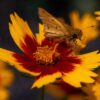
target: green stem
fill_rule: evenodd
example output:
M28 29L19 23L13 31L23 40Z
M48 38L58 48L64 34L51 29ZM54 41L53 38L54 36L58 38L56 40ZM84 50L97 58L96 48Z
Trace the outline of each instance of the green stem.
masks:
M41 100L45 100L45 86L43 86L41 92Z

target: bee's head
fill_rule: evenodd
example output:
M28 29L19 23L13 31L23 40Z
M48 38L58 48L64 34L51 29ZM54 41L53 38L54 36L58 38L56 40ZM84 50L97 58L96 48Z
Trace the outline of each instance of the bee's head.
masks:
M74 29L74 30L71 35L71 38L74 39L80 39L81 41L82 35L82 31L79 29Z

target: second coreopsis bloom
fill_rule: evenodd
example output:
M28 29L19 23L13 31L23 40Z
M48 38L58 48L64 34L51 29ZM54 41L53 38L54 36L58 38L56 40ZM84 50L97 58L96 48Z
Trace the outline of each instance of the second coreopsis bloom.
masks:
M95 82L91 84L86 84L86 85L82 87L82 90L86 93L88 100L100 100L100 72L98 73L97 71L98 77L95 78Z
M88 43L92 40L93 40L98 37L99 33L97 28L98 26L98 22L97 22L95 17L92 15L88 13L84 14L81 18L79 14L79 13L74 11L74 12L71 13L70 16L71 25L75 28L77 28L81 30L83 34L82 35L81 41L77 41L77 44L81 46L81 48L82 48L86 47Z
M100 85L100 72L98 76L96 79L94 85L93 83L91 87L93 92L93 93L96 99L97 100L99 100L100 98L100 91L99 93Z
M74 96L74 95L77 95L77 99L75 99L75 100L79 100L78 97L79 96L79 98L83 99L84 96L83 91L81 90L81 88L76 88L66 83L61 81L56 83L56 84L50 84L46 86L46 89L45 89L48 94L52 95L53 97L56 97L56 98L61 98L61 100L63 100L63 98L67 98L69 100L70 97ZM73 98L72 100L74 100ZM80 96L79 95L80 95Z
M14 16L12 13L10 17L12 23L9 23L9 27L11 35L13 39L17 45L23 52L23 54L19 54L11 51L0 48L0 59L9 63L13 65L20 71L36 76L36 79L32 86L33 87L38 87L38 88L42 87L42 86L56 81L56 79L62 79L64 82L76 87L81 87L81 82L86 83L91 83L95 81L90 77L95 77L98 75L92 71L92 70L100 65L100 53L97 52L99 51L94 51L86 54L78 55L73 55L72 51L70 50L70 46L67 46L64 42L59 44L54 42L55 41L49 41L45 39L47 38L41 37L43 33L43 26L40 25L39 34L35 35L34 36L30 28L27 23L23 20L15 13ZM92 56L92 60L91 58Z

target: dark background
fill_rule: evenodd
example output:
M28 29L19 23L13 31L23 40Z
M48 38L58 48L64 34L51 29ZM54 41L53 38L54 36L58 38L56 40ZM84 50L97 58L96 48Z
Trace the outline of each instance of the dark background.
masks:
M14 12L17 12L23 19L27 20L32 30L34 30L34 32L37 32L38 30L38 22L40 21L38 17L38 8L40 7L44 8L49 12L55 16L57 17L61 17L65 19L68 24L69 22L68 14L72 11L75 10L79 11L81 15L86 12L88 12L92 13L97 10L100 10L100 0L0 0L0 47L14 51L19 52L21 52L20 51L16 45L14 43L10 35L8 25L9 19L9 15ZM31 86L33 82L33 79L26 77L20 73L15 69L11 67L9 67L10 69L14 71L16 77L14 82L12 86L10 88L11 96L10 100L40 100L40 89L30 89ZM94 50L99 49L100 49L100 40L99 38L89 44L89 46L84 50L85 52ZM56 100L49 96L48 95L44 98L47 100Z

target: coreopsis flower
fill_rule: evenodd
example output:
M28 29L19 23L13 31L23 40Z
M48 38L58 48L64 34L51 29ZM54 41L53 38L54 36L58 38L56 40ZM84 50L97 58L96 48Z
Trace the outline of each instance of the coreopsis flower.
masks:
M71 25L75 28L77 28L81 30L83 34L82 35L81 41L78 40L77 42L78 46L79 44L82 49L87 46L88 43L93 40L97 38L99 34L97 27L98 27L98 22L93 15L89 14L90 13L84 14L81 18L79 14L79 13L74 11L74 12L71 13L70 16Z
M100 72L98 76L95 81L95 83L91 86L93 87L91 87L94 95L96 99L97 100L99 100L100 98L100 91L99 93L100 85Z
M96 100L94 93L94 90L93 92L92 87L95 82L91 84L84 84L86 85L81 88L84 92L85 92L87 100Z
M100 85L100 73L96 72L98 73L98 77L95 78L95 82L91 84L87 84L83 87L82 88L82 89L87 95L88 100L100 100L100 91L99 93Z
M7 66L4 62L0 61L0 100L9 100L10 94L9 90L8 89L11 85L13 81L14 77L13 72L8 69L7 70Z
M97 14L96 19L100 21L100 11L96 11L95 14L96 16Z
M91 83L95 81L91 78L97 76L97 74L92 71L93 69L98 67L100 64L100 53L97 52L99 51L95 51L88 53L80 55L73 55L72 50L70 50L70 46L66 46L68 45L64 43L61 43L59 44L53 41L48 41L45 37L41 37L41 34L44 34L43 29L44 31L43 26L40 26L39 32L41 32L35 36L32 32L29 26L26 21L25 21L21 18L15 13L14 15L12 14L10 15L11 21L9 24L10 33L13 39L16 44L23 52L24 53L20 54L1 48L0 49L0 59L13 65L20 71L26 73L27 73L36 77L36 79L32 86L32 88L37 87L39 88L43 86L44 85L55 82L56 80L61 79L65 82L73 86L77 87L81 87L81 83Z

